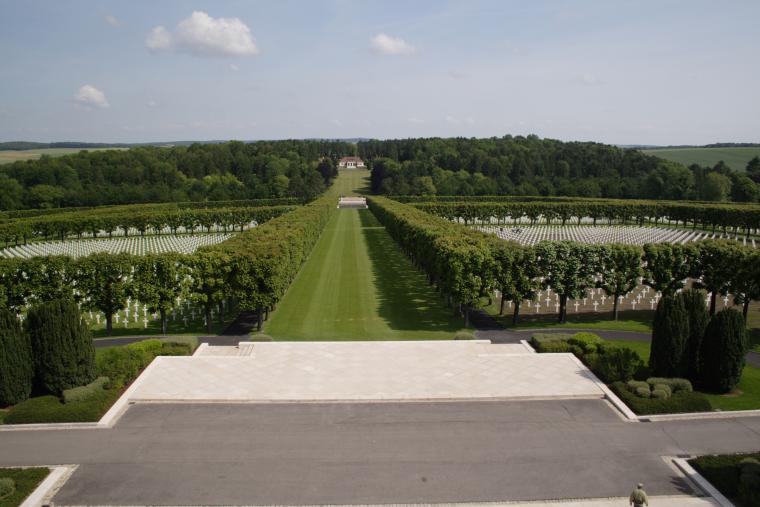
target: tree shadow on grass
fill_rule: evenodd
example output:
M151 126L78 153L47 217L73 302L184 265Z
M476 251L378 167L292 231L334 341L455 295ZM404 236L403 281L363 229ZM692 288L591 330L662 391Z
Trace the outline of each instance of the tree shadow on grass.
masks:
M391 329L402 331L417 331L454 333L463 327L463 320L447 307L444 301L427 282L425 275L416 270L384 228L369 210L359 210L359 215L363 234L372 265L373 277L376 288L379 305L378 312L379 316L386 321Z

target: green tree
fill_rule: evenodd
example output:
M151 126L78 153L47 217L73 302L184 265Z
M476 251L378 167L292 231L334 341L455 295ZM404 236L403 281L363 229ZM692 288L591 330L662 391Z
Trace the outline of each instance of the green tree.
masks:
M146 255L136 263L134 275L135 292L138 300L145 304L151 312L160 312L162 334L167 334L167 313L173 309L178 298L185 293L186 283L186 277L188 273L188 262L186 256L172 253Z
M54 300L32 307L28 312L25 327L30 336L35 367L35 383L40 390L58 395L66 389L87 384L93 380L96 372L94 359L95 355L91 336L88 326L82 318L76 303L70 300Z
M661 243L657 244L644 244L644 259L646 263L646 276L645 283L657 291L659 291L664 295L672 295L679 289L683 288L686 279L697 276L699 272L699 253L696 247L688 244L684 245L678 244Z
M678 296L682 301L687 315L689 328L689 333L685 350L685 370L687 378L692 379L697 379L699 374L700 360L699 355L705 331L710 319L705 303L706 292L695 289L688 289L681 292Z
M112 254L98 253L77 260L77 286L84 296L83 305L88 310L100 311L105 315L107 336L111 336L112 331L113 315L126 306L126 302L132 291L132 284L131 275L135 258L128 254Z
M689 320L682 298L674 296L664 296L659 301L653 321L653 328L650 352L649 366L655 376L662 377L679 377L685 374L685 355L686 347L689 336Z
M214 307L221 304L228 295L231 279L232 267L230 257L222 252L200 250L189 259L192 272L188 288L192 299L203 306L206 319L206 331L211 334L212 328L212 319L211 312ZM222 314L220 311L220 319Z
M599 269L600 281L596 284L604 290L607 295L613 298L613 312L614 320L618 320L618 306L620 297L635 289L642 274L642 250L639 246L620 244L610 244L599 247Z
M711 293L709 312L711 316L715 314L718 295L727 296L733 276L737 266L736 262L741 248L739 242L728 240L706 240L698 243L699 267L701 277L695 282L695 286L705 289Z
M727 392L731 390L739 383L745 364L745 358L748 346L747 333L744 319L739 311L729 308L717 313L711 320L707 327L700 352L701 361L700 366L700 373L701 383L705 388L719 392Z
M0 407L16 404L28 398L31 393L34 370L30 343L28 335L23 331L16 315L6 310L0 310Z
M552 242L543 241L536 245L536 254L538 259L539 271L544 277L543 284L544 288L551 287L559 296L559 308L558 321L564 323L567 319L567 298L578 298L582 296L587 288L594 286L594 277L598 271L599 259L598 247L570 241Z
M709 201L727 201L731 191L731 181L729 177L717 172L711 172L705 176L703 194L702 199Z
M22 207L22 202L21 198L23 194L23 188L17 180L9 177L5 174L0 173L0 211L15 210Z
M754 156L748 163L746 167L746 172L748 177L752 179L756 183L760 183L760 156Z
M523 300L530 300L535 297L538 286L538 272L535 251L532 247L505 242L501 242L501 246L495 251L494 256L497 267L496 283L501 293L500 316L503 312L505 299L513 302L513 314L512 321L513 325L517 325L519 321L520 306Z
M739 255L736 261L735 268L731 273L731 286L734 293L734 302L742 305L742 314L746 320L748 316L750 302L760 300L760 250L752 248L743 248L738 251Z

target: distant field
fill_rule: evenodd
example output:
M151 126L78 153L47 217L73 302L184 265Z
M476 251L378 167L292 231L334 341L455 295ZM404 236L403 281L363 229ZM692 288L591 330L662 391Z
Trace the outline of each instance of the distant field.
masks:
M47 155L53 157L61 156L79 152L83 150L82 148L46 148L40 149L14 151L0 151L0 164L5 164L19 161L34 160L38 159L43 155ZM113 150L114 149L121 150L126 148L86 148L86 150L91 151Z
M744 171L749 160L756 156L760 156L760 147L734 147L730 148L685 148L663 149L654 149L640 150L644 153L687 165L696 163L702 166L713 166L722 160L729 166L738 171Z

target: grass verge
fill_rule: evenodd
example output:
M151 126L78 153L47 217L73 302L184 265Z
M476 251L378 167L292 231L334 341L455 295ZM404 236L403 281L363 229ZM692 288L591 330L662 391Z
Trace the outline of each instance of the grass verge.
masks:
M618 321L613 320L611 312L568 314L568 322L563 324L557 323L557 314L533 314L525 313L520 315L520 321L517 326L512 326L512 315L505 310L505 314L499 316L499 300L494 300L492 304L486 307L485 311L499 322L504 327L510 329L553 328L576 328L619 331L625 331L649 333L652 329L652 323L654 312L649 310L636 310L620 311Z
M0 507L16 507L22 504L25 499L32 493L47 476L50 472L49 468L38 467L33 468L0 468L0 478L11 478L15 483L15 492L9 496L0 501Z

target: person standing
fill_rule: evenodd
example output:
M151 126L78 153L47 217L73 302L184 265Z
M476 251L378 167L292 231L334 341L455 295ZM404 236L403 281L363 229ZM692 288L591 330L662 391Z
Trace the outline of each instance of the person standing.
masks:
M634 489L629 498L629 503L634 507L640 507L649 506L648 502L648 498L646 493L643 488L643 484L638 482L636 489Z

